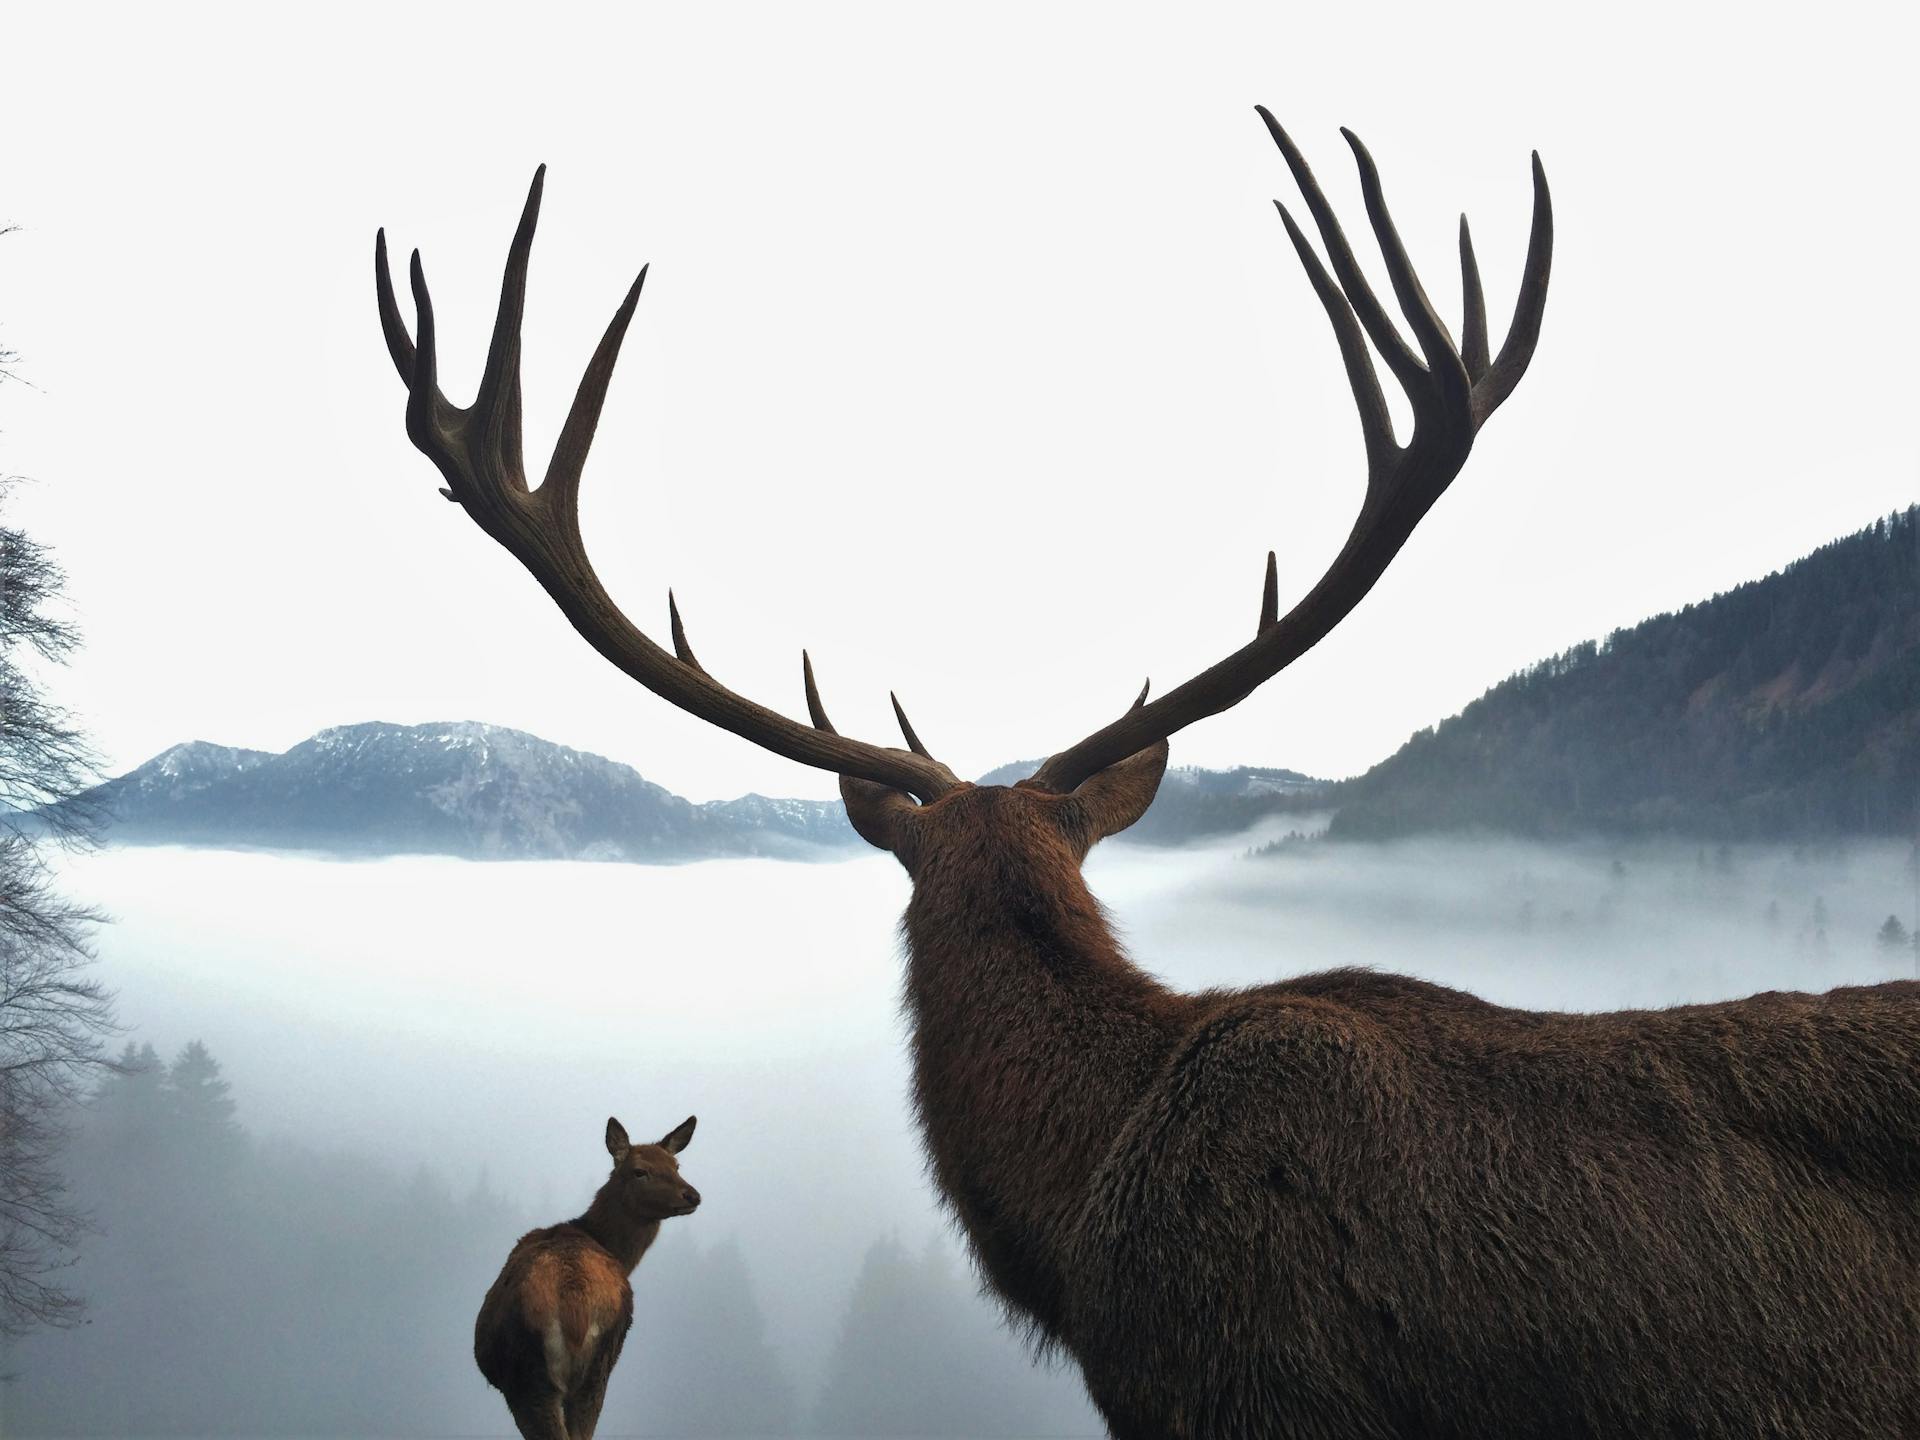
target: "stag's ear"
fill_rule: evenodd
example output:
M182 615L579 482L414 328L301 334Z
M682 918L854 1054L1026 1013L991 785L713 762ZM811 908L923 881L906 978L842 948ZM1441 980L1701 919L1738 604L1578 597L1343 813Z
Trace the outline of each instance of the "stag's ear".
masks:
M630 1142L627 1132L618 1120L610 1117L607 1122L605 1137L605 1141L608 1152L617 1163L624 1160L630 1148Z
M1100 840L1128 828L1144 814L1154 798L1168 763L1169 745L1163 740L1088 777L1068 796L1059 813L1064 828L1081 844L1083 852Z
M686 1120L663 1137L659 1143L661 1147L670 1153L677 1154L684 1150L692 1137L696 1123L696 1116L689 1116Z
M841 776L840 787L849 819L857 833L871 845L893 853L909 868L912 839L920 807L908 794L895 788L853 777Z

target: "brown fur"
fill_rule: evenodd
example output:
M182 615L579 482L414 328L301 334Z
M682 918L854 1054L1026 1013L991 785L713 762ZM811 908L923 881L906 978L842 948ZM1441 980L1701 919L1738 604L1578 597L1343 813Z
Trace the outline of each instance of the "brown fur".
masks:
M690 1117L655 1145L631 1145L618 1120L609 1120L606 1139L614 1170L583 1215L562 1224L531 1231L518 1241L482 1303L475 1327L475 1359L484 1377L502 1392L524 1440L592 1440L610 1375L632 1322L633 1300L628 1277L656 1239L662 1219L692 1212L700 1195L680 1177L676 1155L689 1142L696 1119Z
M1115 1436L1134 1437L1822 1437L1920 1437L1920 985L1910 982L1648 1011L1585 1015L1515 1011L1418 980L1344 969L1242 991L1176 994L1130 963L1079 873L1088 846L1138 818L1166 761L1161 745L1060 796L1029 788L967 787L924 807L855 780L844 787L863 834L883 836L914 878L905 927L916 1102L933 1174L992 1288L1041 1340L1074 1356Z

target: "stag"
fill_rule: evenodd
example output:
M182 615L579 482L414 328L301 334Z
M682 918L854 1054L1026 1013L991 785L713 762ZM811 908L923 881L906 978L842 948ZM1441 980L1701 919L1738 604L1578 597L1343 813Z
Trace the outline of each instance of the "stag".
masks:
M407 433L446 478L445 494L532 573L580 633L613 664L670 703L792 760L835 772L857 833L898 858L913 882L904 925L915 1104L932 1175L991 1289L1041 1343L1072 1356L1115 1437L1920 1436L1920 985L1904 983L1613 1014L1530 1013L1412 979L1345 968L1245 990L1175 993L1129 960L1080 872L1090 846L1137 821L1156 794L1173 732L1236 704L1330 632L1366 595L1465 462L1479 429L1519 383L1535 351L1547 290L1553 227L1545 174L1534 156L1532 233L1509 334L1492 354L1478 267L1464 218L1458 235L1465 317L1457 344L1429 302L1391 221L1373 159L1350 132L1365 207L1410 343L1374 293L1299 149L1261 109L1326 251L1326 264L1283 204L1279 216L1332 326L1361 422L1368 478L1356 523L1322 578L1283 616L1271 553L1255 635L1221 661L1052 756L1013 787L967 784L931 755L894 700L905 749L842 737L829 721L803 652L806 725L735 693L697 661L669 594L670 650L632 625L595 578L577 524L577 486L614 363L646 275L636 279L590 361L540 487L529 489L522 469L518 355L526 273L543 180L537 173L510 250L485 372L471 407L453 406L437 387L433 313L417 251L410 266L418 339L409 336L377 241L378 306L393 362L408 387ZM1411 402L1411 436L1396 440L1373 352Z
M483 1377L503 1394L523 1440L592 1440L610 1376L633 1320L633 1299L629 1277L656 1239L663 1219L693 1213L701 1197L679 1174L677 1157L690 1141L697 1120L691 1116L655 1144L633 1145L620 1121L609 1118L604 1136L613 1170L584 1213L573 1220L529 1232L518 1241L484 1299L475 1324L474 1355Z

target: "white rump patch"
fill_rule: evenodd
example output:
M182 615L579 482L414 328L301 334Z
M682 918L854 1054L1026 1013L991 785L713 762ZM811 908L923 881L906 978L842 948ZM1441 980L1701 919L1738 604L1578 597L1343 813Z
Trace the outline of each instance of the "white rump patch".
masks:
M551 1318L546 1326L543 1342L547 1373L552 1384L564 1394L569 1387L572 1367L571 1357L565 1344L559 1319Z
M601 1328L598 1323L590 1323L579 1351L574 1353L567 1345L558 1316L548 1321L543 1336L543 1347L547 1373L552 1384L563 1394L570 1393L578 1375L595 1351Z

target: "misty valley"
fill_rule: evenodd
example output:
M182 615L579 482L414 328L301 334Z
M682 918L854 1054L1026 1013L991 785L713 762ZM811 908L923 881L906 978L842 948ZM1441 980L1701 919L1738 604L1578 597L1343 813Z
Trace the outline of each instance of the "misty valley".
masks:
M911 1116L895 924L907 881L885 856L813 864L741 858L668 867L407 857L364 861L163 846L112 848L67 859L64 882L114 917L100 935L101 977L118 992L130 1055L150 1068L106 1078L77 1122L70 1171L98 1226L71 1278L90 1298L90 1323L15 1341L7 1358L6 1434L505 1434L506 1416L469 1356L473 1310L515 1236L581 1210L605 1173L599 1130L610 1112L662 1129L692 1111L701 1122L684 1167L706 1198L697 1214L670 1223L635 1280L636 1322L607 1397L606 1434L1095 1435L1102 1431L1073 1368L1040 1363L984 1297L927 1184ZM1811 846L1418 839L1382 844L1288 839L1297 816L1201 847L1100 846L1088 873L1137 961L1179 988L1245 985L1343 964L1364 964L1468 988L1497 1003L1548 1009L1647 1007L1914 975L1914 847L1873 837Z

